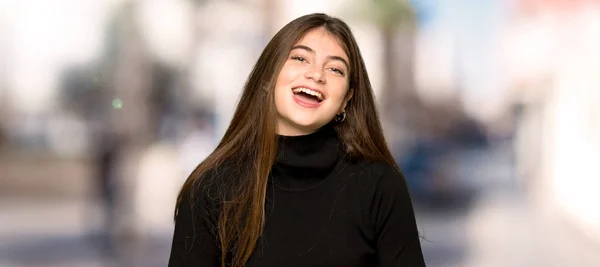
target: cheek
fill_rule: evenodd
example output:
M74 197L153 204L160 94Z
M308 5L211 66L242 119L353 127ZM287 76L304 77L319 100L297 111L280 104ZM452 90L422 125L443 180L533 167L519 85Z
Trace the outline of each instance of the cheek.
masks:
M281 94L285 87L289 82L289 72L288 72L284 69L282 69L277 78L275 86L275 96L281 95Z
M277 79L277 85L280 86L288 85L289 84L300 76L301 72L298 68L295 68L291 66L284 66L280 72Z
M274 93L275 103L276 107L280 107L280 105L285 105L286 92L289 91L291 92L289 86L290 84L293 80L293 73L288 69L284 67L280 72L278 76L276 81Z
M341 106L346 98L347 91L346 84L343 84L333 90L331 96L334 103L333 103L336 107L337 108Z

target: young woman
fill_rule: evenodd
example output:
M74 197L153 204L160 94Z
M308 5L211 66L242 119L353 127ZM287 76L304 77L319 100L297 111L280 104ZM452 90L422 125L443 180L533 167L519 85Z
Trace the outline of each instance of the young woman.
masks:
M359 48L348 26L342 21L324 14L310 14L296 19L282 28L267 45L250 75L231 123L215 151L197 167L183 186L177 201L174 234L169 267L206 266L268 266L277 267L342 266L425 267L412 205L405 182L386 145L376 110L372 89Z

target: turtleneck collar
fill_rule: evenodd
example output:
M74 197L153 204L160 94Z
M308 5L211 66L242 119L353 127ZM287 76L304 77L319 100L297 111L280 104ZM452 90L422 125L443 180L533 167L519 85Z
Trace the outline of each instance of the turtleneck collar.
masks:
M332 125L328 124L317 131L308 135L296 136L278 136L278 148L277 157L272 172L272 176L275 182L278 186L290 189L305 189L313 186L323 181L333 169L338 161L340 153L340 144L337 133Z

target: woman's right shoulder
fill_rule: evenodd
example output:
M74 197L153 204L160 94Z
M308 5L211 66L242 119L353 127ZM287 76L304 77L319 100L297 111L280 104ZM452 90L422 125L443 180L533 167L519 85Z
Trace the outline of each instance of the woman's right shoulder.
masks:
M228 185L228 180L238 175L235 170L233 163L229 162L225 162L207 169L198 174L193 174L188 177L184 187L182 188L180 193L183 198L187 198L186 201L191 201L191 203L195 203L202 202L200 203L215 205L219 203L222 196Z
M207 219L217 215L218 206L220 197L218 191L218 187L213 181L219 181L212 176L216 175L211 171L207 171L199 177L190 176L180 190L176 208L176 220L192 220L195 218L201 217Z

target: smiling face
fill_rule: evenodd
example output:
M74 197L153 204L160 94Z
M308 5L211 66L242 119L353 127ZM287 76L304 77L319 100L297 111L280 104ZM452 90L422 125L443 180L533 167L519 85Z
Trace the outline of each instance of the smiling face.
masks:
M331 121L335 116L344 110L352 94L348 91L349 77L349 58L337 39L323 28L316 28L308 32L294 45L279 74L276 81L274 95L277 112L277 133L285 136L304 135L314 132Z

